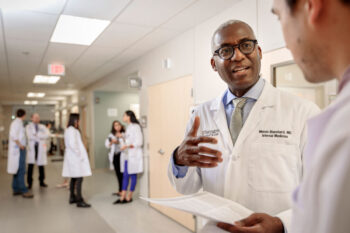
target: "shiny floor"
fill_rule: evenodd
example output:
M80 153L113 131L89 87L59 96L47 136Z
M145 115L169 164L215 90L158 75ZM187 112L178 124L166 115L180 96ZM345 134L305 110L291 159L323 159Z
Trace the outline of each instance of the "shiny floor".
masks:
M112 202L117 199L110 194L116 189L117 182L113 173L106 170L97 170L93 171L93 176L85 179L83 183L83 193L86 201L93 205L91 209L80 209L74 206L68 204L69 190L56 188L55 185L62 182L61 172L62 166L62 162L51 162L52 158L50 156L49 163L46 167L46 183L50 186L45 189L40 188L37 181L38 171L35 166L33 190L34 199L25 199L20 196L12 197L11 183L12 177L6 173L6 158L0 157L0 233L18 233L22 232L31 233L76 233L80 232L85 233L190 233L190 231L150 207L143 201L136 198L132 203L123 205L112 205Z

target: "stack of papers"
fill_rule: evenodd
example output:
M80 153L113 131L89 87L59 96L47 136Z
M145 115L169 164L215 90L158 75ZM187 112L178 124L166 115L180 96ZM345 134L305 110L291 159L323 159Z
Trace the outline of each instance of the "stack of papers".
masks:
M240 220L247 217L253 213L252 211L237 203L219 196L213 194L208 192L201 192L196 194L173 198L156 199L140 197L144 200L152 203L174 208L180 210L217 222L222 222L232 224L236 221Z

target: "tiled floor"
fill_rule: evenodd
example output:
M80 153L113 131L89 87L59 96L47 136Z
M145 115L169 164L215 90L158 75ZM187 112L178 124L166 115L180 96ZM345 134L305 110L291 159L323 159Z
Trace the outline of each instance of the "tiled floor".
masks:
M190 233L190 231L151 208L144 202L136 198L133 203L124 205L111 205L116 198L110 194L116 189L116 179L113 172L105 170L97 170L93 171L93 176L85 179L83 183L83 193L87 202L92 203L92 208L88 209L80 209L68 204L69 191L66 189L59 189L54 186L62 181L61 175L62 162L50 162L46 168L48 189L40 189L36 178L38 173L36 167L34 172L35 179L33 187L34 199L24 199L20 196L12 197L11 183L12 177L6 173L6 159L0 157L0 232L3 233L111 233Z

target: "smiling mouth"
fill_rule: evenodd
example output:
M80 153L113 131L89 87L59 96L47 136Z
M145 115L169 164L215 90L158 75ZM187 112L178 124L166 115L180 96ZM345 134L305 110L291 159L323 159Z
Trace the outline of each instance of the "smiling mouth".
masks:
M235 73L241 72L249 69L251 67L237 67L233 69L232 72Z

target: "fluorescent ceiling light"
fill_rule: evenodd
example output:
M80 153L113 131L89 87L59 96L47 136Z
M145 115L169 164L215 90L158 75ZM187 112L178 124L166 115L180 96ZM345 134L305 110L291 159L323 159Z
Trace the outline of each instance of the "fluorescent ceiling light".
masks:
M66 15L61 15L59 19L53 34L51 38L51 42L63 43L85 45L91 45L94 40L99 36L110 23L111 21L72 16Z
M37 105L38 103L38 101L30 101L26 100L28 101L24 101L24 104L27 105Z
M43 98L45 95L45 93L37 93L29 92L27 95L27 97L32 98Z
M33 83L40 84L55 84L59 81L60 77L61 76L48 76L40 75L36 75L33 81Z

